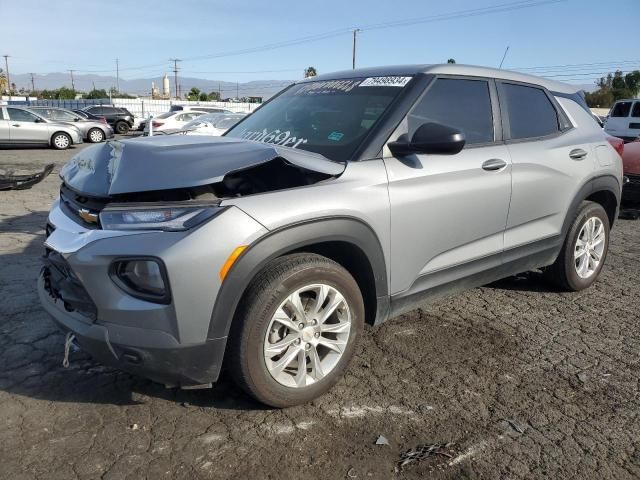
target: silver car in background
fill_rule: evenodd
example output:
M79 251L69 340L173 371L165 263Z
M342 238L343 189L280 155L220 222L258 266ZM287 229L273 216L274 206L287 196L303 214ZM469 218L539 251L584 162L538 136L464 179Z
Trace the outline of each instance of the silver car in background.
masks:
M62 150L68 148L72 145L83 143L82 135L79 129L73 125L49 120L42 116L23 107L11 106L0 106L0 144L46 144L56 149Z
M79 129L83 137L83 139L91 143L99 143L114 137L114 131L112 127L105 122L85 118L74 112L60 107L40 106L32 106L28 109L44 117L49 120L56 122L70 123Z

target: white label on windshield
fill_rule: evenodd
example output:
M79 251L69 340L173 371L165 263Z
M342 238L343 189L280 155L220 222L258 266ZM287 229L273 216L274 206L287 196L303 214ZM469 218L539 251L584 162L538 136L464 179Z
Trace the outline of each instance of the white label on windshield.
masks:
M361 83L360 83L359 87L403 87L410 81L412 77L392 76L384 76L380 77L371 77L367 78Z

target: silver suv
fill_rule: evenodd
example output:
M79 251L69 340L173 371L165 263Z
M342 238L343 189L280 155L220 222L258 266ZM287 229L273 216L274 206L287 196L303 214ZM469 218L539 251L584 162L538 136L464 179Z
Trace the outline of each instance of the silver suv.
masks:
M561 289L577 291L593 284L605 263L610 231L618 212L622 178L621 161L574 86L507 71L458 65L437 65L364 69L311 78L290 86L219 138L168 136L110 142L89 147L75 156L61 171L63 185L48 217L45 265L38 280L42 305L82 348L103 362L175 387L204 387L216 381L223 365L246 391L265 404L281 407L306 402L327 391L338 380L351 359L365 323L376 325L415 307L419 302L539 267Z

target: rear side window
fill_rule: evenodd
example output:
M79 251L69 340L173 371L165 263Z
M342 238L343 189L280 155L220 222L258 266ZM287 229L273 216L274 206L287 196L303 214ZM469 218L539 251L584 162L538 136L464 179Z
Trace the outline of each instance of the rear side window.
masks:
M635 102L631 115L633 117L640 117L640 102Z
M610 117L628 117L630 112L631 108L633 102L628 101L626 102L619 102L615 104L613 108Z
M90 107L87 111L93 114L98 114L98 115L102 114L102 107Z
M409 137L424 123L435 122L457 128L465 134L467 145L474 144L490 143L494 141L493 118L489 86L488 82L483 80L474 80L439 78L413 109L409 116Z
M542 137L557 133L560 129L557 111L543 89L527 86L500 82L499 86L501 105L505 106L509 122L511 139L522 139Z

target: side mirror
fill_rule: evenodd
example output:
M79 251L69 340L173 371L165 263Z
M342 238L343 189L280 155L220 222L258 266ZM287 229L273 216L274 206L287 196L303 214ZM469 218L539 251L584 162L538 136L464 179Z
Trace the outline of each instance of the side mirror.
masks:
M34 122L37 123L41 123L44 121L40 118L35 118Z
M453 155L459 153L463 148L465 144L465 135L457 129L446 125L431 122L421 125L415 132L410 141L407 141L406 136L401 136L397 141L388 143L388 147L395 156L402 156L414 153L424 153Z
M76 122L81 120L81 118L80 117L76 117L75 116L74 121L76 121Z

